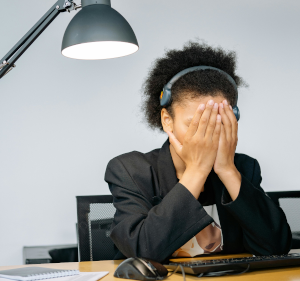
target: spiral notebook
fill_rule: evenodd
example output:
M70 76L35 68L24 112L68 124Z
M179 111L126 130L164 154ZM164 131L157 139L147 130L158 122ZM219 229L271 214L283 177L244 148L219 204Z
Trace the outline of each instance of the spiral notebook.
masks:
M2 278L14 280L27 281L39 280L53 278L70 276L74 275L78 275L80 273L79 270L67 270L55 269L39 267L23 267L25 268L20 268L0 271L0 277Z

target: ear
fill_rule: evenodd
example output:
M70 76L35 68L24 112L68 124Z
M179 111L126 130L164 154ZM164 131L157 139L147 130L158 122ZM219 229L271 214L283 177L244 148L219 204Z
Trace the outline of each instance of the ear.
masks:
M168 111L164 108L161 110L161 121L164 132L169 131L173 132L173 120L171 116Z

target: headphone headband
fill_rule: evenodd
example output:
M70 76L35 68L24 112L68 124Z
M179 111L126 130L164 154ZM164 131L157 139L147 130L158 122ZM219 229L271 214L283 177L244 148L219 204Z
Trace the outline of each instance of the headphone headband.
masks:
M233 107L233 111L238 121L240 116L238 106L237 108L238 95L238 91L237 86L234 80L229 74L222 70L214 67L201 65L202 66L196 66L185 69L176 74L168 83L164 86L160 96L160 104L162 107L166 107L171 104L172 100L171 89L173 85L176 81L187 73L199 70L204 70L208 69L215 70L222 74L226 76L229 82L233 85L236 92L236 98L235 103Z

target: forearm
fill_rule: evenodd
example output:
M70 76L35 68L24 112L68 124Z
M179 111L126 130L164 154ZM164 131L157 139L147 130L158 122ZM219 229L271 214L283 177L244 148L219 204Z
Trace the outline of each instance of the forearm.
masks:
M241 180L242 180L240 172L237 170L235 166L232 167L228 169L228 170L221 173L218 173L218 176L223 183L227 190L233 202L236 198L237 198L240 191L241 184Z
M201 192L203 191L205 182L206 182L207 176L204 172L199 171L199 169L192 167L186 169L181 178L179 182L187 188L196 199L198 199L200 195Z
M236 200L231 201L230 195L227 189L224 188L221 201L223 205L227 210L236 220L243 229L244 243L246 250L256 255L286 254L289 250L291 241L291 232L282 209L275 204L264 192L260 186L255 186L241 173L242 180L240 190Z
M144 209L142 197L136 197L136 195L116 186L111 186L112 193L115 197L114 203L118 211L115 216L114 225L110 236L113 241L121 252L127 257L138 256L159 261L164 259L169 256L176 250L190 239L197 233L213 221L207 214L201 205L185 187L178 183L173 188L163 199L160 203L149 210ZM118 200L118 198L126 198L127 196L128 200Z

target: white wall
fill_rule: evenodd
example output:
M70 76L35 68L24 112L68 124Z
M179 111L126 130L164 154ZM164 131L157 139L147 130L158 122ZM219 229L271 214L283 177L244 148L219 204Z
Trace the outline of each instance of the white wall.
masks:
M240 113L238 151L258 159L261 165L263 180L262 186L266 191L299 189L300 184L299 171L299 127L300 19L300 2L291 0L273 1L250 0L208 1L190 0L184 1L166 0L162 1L112 0L112 6L126 18L134 29L141 48L136 54L123 58L100 61L78 61L65 58L60 53L60 46L65 28L76 12L61 14L17 62L17 68L0 80L0 265L16 265L22 263L22 246L27 245L40 245L76 243L75 229L76 215L75 195L108 194L109 190L103 179L107 162L116 155L134 150L145 152L161 146L167 136L150 131L142 122L142 116L139 112L141 86L152 60L163 54L165 48L181 48L186 41L198 37L210 44L238 51L238 73L250 84L249 88L240 90L239 101ZM53 4L54 0L1 1L0 10L0 59Z

